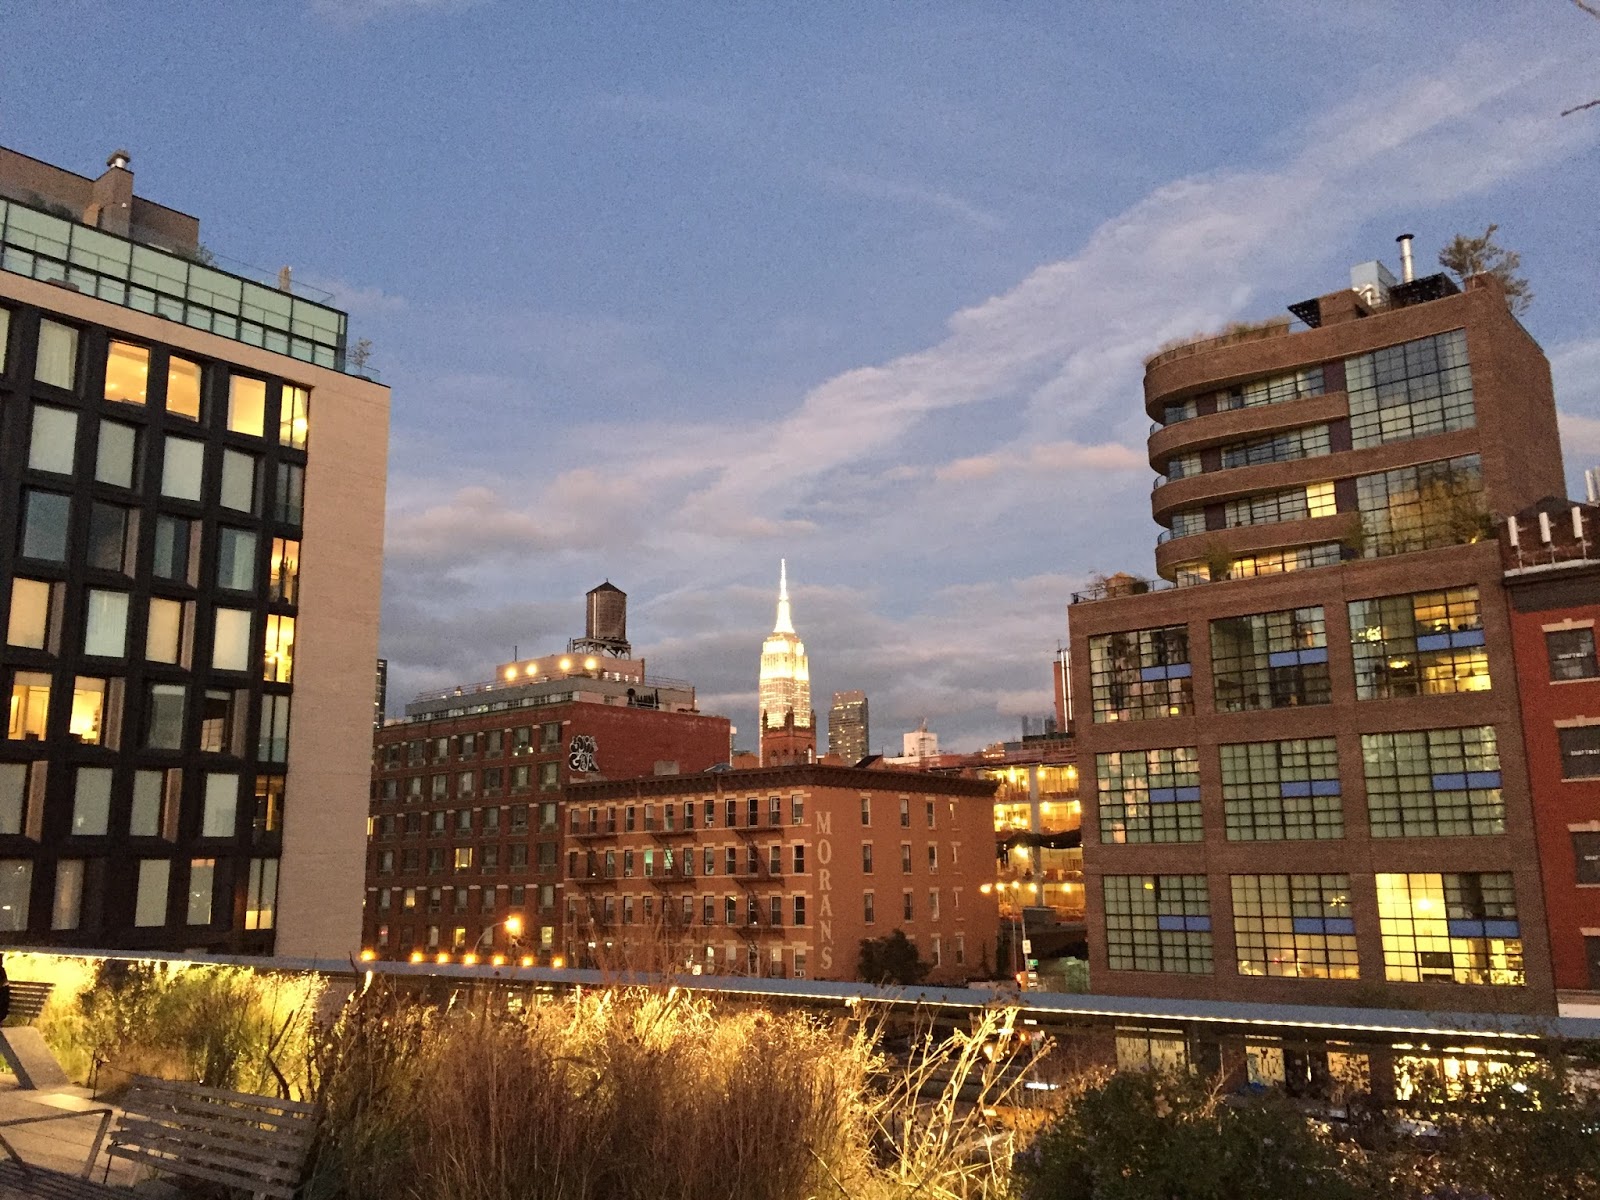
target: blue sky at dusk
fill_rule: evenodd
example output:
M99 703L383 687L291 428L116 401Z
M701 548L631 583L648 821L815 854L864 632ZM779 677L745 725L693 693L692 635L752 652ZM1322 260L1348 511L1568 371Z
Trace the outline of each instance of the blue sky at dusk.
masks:
M697 681L704 710L727 713L752 741L759 643L772 621L779 556L786 556L819 711L834 688L868 691L878 749L924 718L951 749L1017 735L1020 715L1049 711L1051 656L1066 632L1068 597L1092 572L1153 567L1141 360L1161 343L1344 286L1354 262L1394 257L1394 235L1415 231L1424 270L1451 234L1498 222L1537 294L1525 323L1552 358L1573 487L1600 458L1600 310L1596 304L1599 112L1558 114L1600 94L1600 23L1562 0L1382 3L551 5L492 0L355 0L229 4L7 5L0 143L91 175L117 145L131 150L139 194L198 215L212 251L334 292L394 395L383 635L394 696L484 677L513 651L549 653L581 630L583 591L607 576L630 593L630 634L655 671Z

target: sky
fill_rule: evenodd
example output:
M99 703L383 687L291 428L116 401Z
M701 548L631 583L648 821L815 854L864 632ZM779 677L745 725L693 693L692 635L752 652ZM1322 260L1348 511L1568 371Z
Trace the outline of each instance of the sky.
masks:
M556 651L582 632L583 593L606 578L630 593L629 636L652 672L696 681L702 710L728 715L753 746L757 666L784 556L820 718L834 689L866 690L876 751L925 720L946 749L975 750L1052 708L1051 671L1073 592L1096 572L1154 570L1141 364L1161 344L1348 285L1349 267L1378 257L1396 268L1395 235L1414 232L1422 269L1453 234L1497 223L1536 293L1524 322L1551 358L1572 492L1600 457L1600 308L1596 304L1600 113L1559 114L1600 94L1600 23L1564 0L1153 3L540 4L529 0L280 0L257 4L30 4L6 2L0 143L92 176L116 146L131 150L138 194L200 216L203 240L224 265L293 266L297 282L332 292L393 395L382 648L390 663L390 711L417 691L489 678L497 662Z

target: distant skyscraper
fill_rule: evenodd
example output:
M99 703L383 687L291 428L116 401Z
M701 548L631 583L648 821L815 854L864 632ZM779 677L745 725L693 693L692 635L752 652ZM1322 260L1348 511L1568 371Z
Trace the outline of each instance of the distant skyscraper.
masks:
M376 662L373 728L378 729L382 727L386 718L386 706L388 663L386 659L380 657Z
M830 754L836 755L847 765L852 765L868 755L870 743L868 700L864 692L856 690L834 692L828 723L828 749Z
M815 722L811 704L808 662L804 645L793 627L786 578L785 559L780 565L780 588L774 629L764 642L759 673L760 737L762 765L812 760L815 755Z

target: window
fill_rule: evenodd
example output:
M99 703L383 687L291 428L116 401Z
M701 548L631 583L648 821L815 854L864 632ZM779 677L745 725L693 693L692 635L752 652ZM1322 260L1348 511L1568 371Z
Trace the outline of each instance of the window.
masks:
M875 900L874 893L866 891L863 895L863 913L864 923L870 925L875 923Z
M107 679L78 676L74 680L73 702L69 722L69 736L78 743L93 745L103 744L103 719L106 713L107 693ZM119 700L121 682L117 681Z
M912 866L913 860L911 843L902 843L900 848L901 852L901 863L902 873L908 875L912 873Z
M97 445L95 478L99 482L123 488L135 487L138 456L139 431L133 427L117 422L102 420L100 424L99 437Z
M129 597L127 593L93 589L89 589L87 594L84 653L92 656L120 658L125 657Z
M1216 411L1228 411L1240 408L1279 403L1313 395L1323 394L1325 390L1324 370L1319 366L1303 370L1254 380L1213 393L1209 398L1214 404Z
M1180 538L1202 533L1206 530L1206 516L1203 508L1193 508L1174 512L1170 519L1171 537Z
M233 721L234 693L228 690L208 689L203 693L200 720L199 750L208 753L235 753L231 738Z
M24 932L28 927L32 874L32 863L28 860L0 860L0 932Z
M1590 628L1546 631L1546 645L1552 681L1560 681L1600 677L1600 664L1597 660L1594 630Z
M252 591L255 585L256 535L252 532L223 526L218 532L217 587L238 591Z
M1320 606L1212 620L1210 630L1215 703L1219 711L1240 711L1329 703L1331 697L1328 671L1324 611Z
M25 493L25 510L20 547L21 557L53 562L65 562L69 528L70 498L65 495L29 489Z
M254 456L234 450L224 450L222 456L222 467L220 503L223 508L244 512L254 512L256 508L256 489L255 482L256 460Z
M265 426L264 421L266 385L264 381L238 375L230 375L229 388L227 427L229 431L256 437L263 436Z
M86 560L88 567L128 575L132 575L136 548L135 525L131 511L123 506L98 502L91 504L89 532Z
M172 664L177 664L180 660L183 639L185 604L180 601L156 597L150 600L147 627L145 657L148 661Z
M202 498L205 444L189 439L169 436L165 439L162 474L161 494L168 497L197 502Z
M1465 331L1458 329L1347 359L1345 363L1346 386L1349 398L1352 445L1357 449L1474 426L1476 420Z
M873 874L873 847L872 843L863 843L861 848L862 852L862 870L864 874Z
M297 604L298 592L298 564L300 542L276 537L273 541L269 569L268 599L289 604ZM464 743L470 744L472 734L464 737ZM463 753L469 755L474 752L464 746Z
M1398 982L1444 982L1520 987L1524 981L1522 947L1512 874L1508 873L1476 874L1378 874L1376 881L1386 980Z
M936 827L936 807L934 801L928 801L925 805L925 816L927 828L932 829Z
M42 762L37 764L19 763L0 763L0 835L22 835L27 827L31 775L39 773L41 784L45 766Z
M798 843L793 846L792 854L793 872L797 874L803 874L806 870L806 846Z
M308 425L309 392L303 388L285 384L282 389L280 408L280 445L301 451L306 448Z
M169 358L166 400L166 412L171 415L198 421L201 413L201 368L195 363L174 356Z
M1366 558L1473 542L1494 534L1484 506L1480 460L1475 454L1356 477L1358 502L1362 525L1362 551Z
M278 860L274 858L251 859L248 884L244 928L248 931L273 929L274 925L278 876Z
M155 519L155 532L152 565L152 573L157 578L181 582L187 581L190 542L191 538L191 522L186 519L159 514Z
M860 802L860 810L861 824L865 827L870 826L871 822L871 798L868 796L862 796Z
M216 670L244 671L249 669L250 657L251 612L246 610L218 607L214 615L214 635L211 666Z
M1489 690L1490 676L1477 587L1472 586L1450 590L1371 599L1348 603L1358 699L1375 699Z
M1329 429L1325 423L1224 445L1221 449L1221 467L1224 469L1324 456L1330 453ZM1193 455L1196 465L1197 471L1199 455Z
M1600 884L1600 832L1575 830L1570 832L1575 863L1575 883L1587 885Z
M1562 728L1557 729L1562 763L1562 775L1565 780L1600 777L1600 724Z
M52 910L51 930L75 930L80 924L85 862L83 860L65 859L57 862Z
M1111 970L1122 970L1209 974L1212 970L1213 944L1206 878L1200 875L1107 876L1103 878L1107 953Z
M129 823L129 836L134 837L161 837L163 829L163 814L166 785L166 772L142 770L135 772L134 776Z
M50 643L52 630L53 586L48 582L17 577L13 579L7 636L7 645L45 650Z
M75 836L104 836L108 831L112 772L110 768L90 767L78 767L76 772L71 833Z
M74 468L78 415L70 410L35 403L34 408L28 462L30 469L66 475L72 475Z
M911 823L910 814L910 803L908 797L900 797L899 806L900 823L901 827L909 827Z
M284 695L266 694L262 698L258 745L258 755L262 760L270 762L282 762L286 760L291 697Z
M1306 875L1235 875L1231 879L1238 972L1242 975L1298 978L1357 979L1359 975L1355 930L1351 915L1348 877L1342 874Z
M19 671L14 674L11 696L8 735L9 740L44 740L50 698L51 676L45 673Z
M539 777L538 790L543 792L559 790L559 764L553 762L539 764Z
M1333 484L1329 482L1317 482L1294 488L1251 495L1227 502L1225 509L1225 521L1228 528L1275 523L1334 515L1336 511Z
M791 825L798 826L803 825L805 817L804 806L805 802L802 794L795 793L791 797Z
M1344 837L1342 799L1335 738L1322 738L1223 745L1219 747L1227 837L1231 841L1257 841L1335 839Z
M167 897L170 874L170 861L165 859L145 859L139 861L134 922L135 927L158 927L166 924Z
M1194 712L1187 626L1178 625L1095 636L1090 639L1090 670L1093 714L1095 723L1190 714Z
M914 919L914 906L913 893L908 890L903 893L902 919L906 921L910 921Z
M304 469L296 465L280 462L277 473L277 485L274 498L273 517L278 521L297 526L302 523L304 479Z
M78 334L76 329L48 320L40 320L35 369L35 379L40 382L68 390L74 389L76 377Z
M259 840L267 835L281 833L285 798L285 777L281 775L257 775L255 781L255 805L252 826L253 835ZM385 836L393 836L394 817L385 817Z
M1504 811L1496 734L1491 726L1362 735L1362 746L1372 837L1489 835L1504 833Z
M937 846L934 842L927 845L927 865L929 873L936 873L938 869L938 859Z
M295 617L270 613L266 618L264 649L264 678L267 682L292 683Z
M236 831L240 776L230 773L208 773L205 777L204 803L201 836L207 838L233 837Z
M190 880L187 905L186 923L191 926L210 925L212 916L212 903L215 879L215 859L193 859L190 863Z
M109 344L106 363L104 396L106 400L143 405L147 399L149 352L148 348L113 340Z
M1198 753L1194 747L1101 753L1096 760L1100 840L1107 843L1196 842L1202 838Z

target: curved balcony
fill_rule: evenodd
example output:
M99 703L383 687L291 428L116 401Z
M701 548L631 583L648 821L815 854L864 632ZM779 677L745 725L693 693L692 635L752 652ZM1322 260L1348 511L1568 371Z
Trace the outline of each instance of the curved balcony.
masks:
M1352 536L1359 523L1359 513L1347 512L1328 516L1207 531L1158 542L1155 558L1158 572L1165 578L1172 578L1176 566L1181 563L1206 560L1214 553L1225 553L1232 559L1255 552L1277 550L1306 545L1343 541Z
M1240 497L1330 481L1333 477L1330 465L1331 454L1228 469L1174 480L1155 489L1151 498L1152 515L1159 524L1169 524L1173 513L1181 509L1190 509L1206 504L1221 503Z
M1236 441L1349 417L1348 394L1340 391L1201 415L1160 428L1151 434L1147 444L1148 459L1152 467L1160 473L1170 457Z

